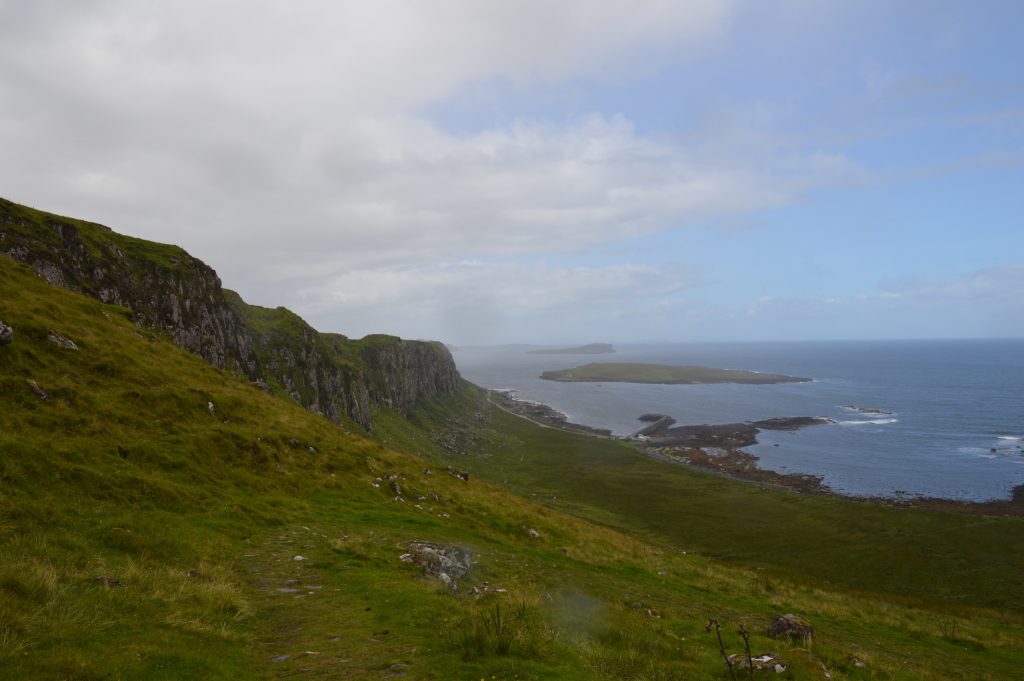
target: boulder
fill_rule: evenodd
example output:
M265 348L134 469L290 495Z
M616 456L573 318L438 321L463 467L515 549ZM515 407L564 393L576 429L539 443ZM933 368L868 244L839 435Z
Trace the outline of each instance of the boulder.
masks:
M806 645L812 643L813 633L813 627L807 620L799 616L792 614L785 614L774 617L768 629L767 633L770 637L782 639L788 639L791 641L800 641Z
M440 544L423 541L413 541L408 544L409 552L400 556L401 561L412 563L423 569L425 573L439 578L443 583L454 591L458 589L457 581L468 574L472 561L472 552L467 548L455 545Z
M0 320L0 345L7 345L13 341L14 332L12 327L2 320Z

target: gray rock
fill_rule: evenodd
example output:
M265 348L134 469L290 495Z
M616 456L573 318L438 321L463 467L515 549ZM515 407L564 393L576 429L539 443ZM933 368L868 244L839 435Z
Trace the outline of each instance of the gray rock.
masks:
M457 582L468 574L472 563L472 553L468 548L455 545L447 545L421 541L414 541L409 543L409 552L399 557L404 562L410 562L422 568L425 573L436 576L452 590L458 590Z
M10 344L13 340L14 332L12 327L2 320L0 320L0 345L5 345Z
M752 666L753 670L758 671L773 671L778 674L786 673L789 665L774 654L763 653L758 655L752 655L749 663L746 654L732 654L727 657L733 669L746 669Z
M60 334L55 331L51 331L48 336L48 338L52 343L69 350L77 351L80 349L74 341Z
M26 384L29 388L40 400L45 401L48 399L46 392L37 384L35 380L29 379L26 380Z
M540 539L541 535L534 529L526 526L525 530L527 534L531 539L535 540Z
M812 642L814 628L805 618L792 614L785 614L774 617L768 629L767 634L773 638L788 639L792 641L800 641L806 645Z

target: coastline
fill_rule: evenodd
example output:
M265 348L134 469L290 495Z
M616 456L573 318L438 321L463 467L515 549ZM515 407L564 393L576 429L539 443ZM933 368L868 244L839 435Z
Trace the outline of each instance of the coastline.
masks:
M833 421L822 417L783 417L747 423L684 426L672 428L675 419L661 414L644 414L644 419L652 422L627 437L615 437L610 430L570 422L566 415L543 403L519 399L516 391L491 389L487 391L490 403L514 415L527 419L539 425L606 439L619 439L632 445L643 454L668 464L683 465L732 479L787 489L793 492L896 507L990 515L1024 516L1024 484L1013 488L1010 499L982 501L973 501L909 495L881 496L860 496L841 493L829 487L820 476L796 473L785 474L758 466L759 457L741 448L757 443L756 434L761 430L794 430Z

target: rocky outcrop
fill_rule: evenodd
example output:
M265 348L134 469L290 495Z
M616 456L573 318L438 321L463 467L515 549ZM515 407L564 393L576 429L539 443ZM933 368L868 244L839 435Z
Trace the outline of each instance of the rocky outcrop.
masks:
M14 333L13 328L2 320L0 320L0 345L5 345L9 344L13 341Z
M224 288L214 269L179 248L120 235L104 226L44 213L0 199L0 252L33 268L46 281L129 309L138 326L167 332L176 344L224 370L237 371L265 390L288 396L313 411L338 422L346 416L370 430L374 408L390 407L405 415L421 396L447 396L455 391L459 378L450 352L440 343L407 341L391 336L371 336L357 341L338 334L321 334L285 308L268 309L246 304L237 294Z

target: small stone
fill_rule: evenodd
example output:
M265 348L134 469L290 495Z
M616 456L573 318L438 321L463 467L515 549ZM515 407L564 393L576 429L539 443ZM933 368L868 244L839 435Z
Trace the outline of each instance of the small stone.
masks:
M4 321L0 320L0 346L9 344L13 341L14 333L13 328Z
M48 399L47 394L38 385L35 380L27 379L26 384L29 388L40 400L45 401Z
M48 340L57 345L66 349L76 351L80 349L74 341L60 334L55 331L51 331L48 336Z
M280 663L288 660L290 656L286 654L282 655L280 655L275 657L271 659L271 662L276 663Z
M211 415L215 414L215 406L213 402L212 401L208 401L208 405L207 403L208 410Z
M297 555L293 558L294 561L299 562L306 560L305 556Z
M541 534L534 529L526 526L525 530L527 534L531 539L535 540L540 539Z

